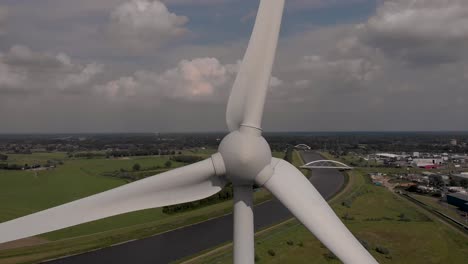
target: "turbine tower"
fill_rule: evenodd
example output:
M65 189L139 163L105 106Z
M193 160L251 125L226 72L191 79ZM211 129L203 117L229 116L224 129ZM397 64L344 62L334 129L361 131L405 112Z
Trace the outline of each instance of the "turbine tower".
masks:
M208 197L220 191L227 182L232 182L234 190L234 232L233 239L235 264L254 264L253 184L257 184L267 189L290 210L292 214L344 263L378 263L343 224L316 189L297 168L284 160L273 158L268 144L262 136L261 121L277 45L285 0L261 0L253 32L228 102L226 118L230 132L221 142L217 153L207 159L197 163L156 175L101 193L0 224L0 243L40 234L128 212L194 201Z

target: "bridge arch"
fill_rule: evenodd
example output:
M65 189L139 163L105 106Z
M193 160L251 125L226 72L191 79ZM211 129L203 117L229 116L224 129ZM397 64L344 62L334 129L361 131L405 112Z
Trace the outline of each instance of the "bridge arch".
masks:
M311 147L305 144L299 144L293 147L297 149L302 149L311 150Z
M350 170L354 168L352 167L351 167L341 162L332 160L317 160L308 163L302 166L301 167L301 168L308 169L339 169Z

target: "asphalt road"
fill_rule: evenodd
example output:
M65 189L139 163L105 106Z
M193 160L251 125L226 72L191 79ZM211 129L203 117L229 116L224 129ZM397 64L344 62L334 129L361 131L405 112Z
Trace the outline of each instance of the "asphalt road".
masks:
M121 264L134 263L145 264L166 263L195 254L202 251L232 240L232 215L227 215L197 224L168 232L151 237L122 244L95 251L47 262L49 264L79 264L106 263ZM276 199L259 205L254 208L255 220L255 229L259 230L288 219L292 217L289 211L280 203ZM322 170L313 170L311 181L321 194L327 199L339 191L344 182L344 176L337 170ZM322 159L316 152L303 152L303 157L306 162Z

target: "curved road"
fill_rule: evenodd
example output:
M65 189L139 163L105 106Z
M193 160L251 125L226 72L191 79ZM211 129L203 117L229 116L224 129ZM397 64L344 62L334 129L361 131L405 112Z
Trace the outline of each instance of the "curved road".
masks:
M143 264L166 263L195 254L202 251L232 240L232 228L233 224L232 214L220 217L197 224L164 233L147 238L126 243L90 252L46 262L50 264L71 264L94 263L109 263L118 264L135 263L135 262ZM292 217L289 211L277 200L273 200L260 204L254 208L255 220L255 227L256 231L283 221ZM322 195L327 199L339 191L344 182L344 176L337 170L330 169L324 170L315 170L310 180ZM322 159L320 155L314 152L301 152L303 159L307 162Z

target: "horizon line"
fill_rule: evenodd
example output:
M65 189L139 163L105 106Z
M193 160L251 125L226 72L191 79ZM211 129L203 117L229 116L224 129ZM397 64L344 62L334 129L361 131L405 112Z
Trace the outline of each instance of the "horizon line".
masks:
M229 130L220 131L222 130L214 130L212 131L167 131L161 132L153 131L155 132L143 131L130 131L108 132L0 132L0 136L7 135L65 135L88 134L201 134L205 133L209 134L222 133L229 133ZM271 131L263 131L263 133L468 133L468 130L340 130L308 131L304 130L292 131L273 130Z

